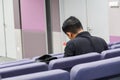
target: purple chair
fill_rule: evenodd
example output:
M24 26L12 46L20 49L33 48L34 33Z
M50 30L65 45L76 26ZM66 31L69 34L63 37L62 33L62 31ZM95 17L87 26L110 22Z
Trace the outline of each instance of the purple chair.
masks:
M114 42L114 43L110 43L108 44L108 47L110 49L116 48L114 47L115 45L119 45L120 44L120 42ZM112 47L113 46L113 47Z
M0 63L0 65L9 64L19 62L30 60L29 58L25 58L25 59L18 60L6 62Z
M111 48L112 49L120 48L120 44L114 44L116 45L112 45Z
M4 68L0 69L0 74L2 78L5 78L15 76L27 74L32 73L43 71L48 70L48 67L46 63L38 62L40 63L35 63L27 64L16 66Z
M102 59L106 59L116 57L120 56L120 48L118 49L113 49L104 51L101 53Z
M24 59L22 60L14 61L1 64L0 65L0 69L3 68L15 66L27 64L34 63L35 61L36 60Z
M69 80L95 80L100 79L100 80L104 79L105 80L109 80L110 79L111 80L111 78L115 78L113 76L120 74L120 57L115 57L117 58L113 58L97 61L88 63L82 64L77 65L72 68L70 74L71 79ZM118 79L114 79L116 80L120 80L120 78Z
M108 46L117 45L115 44L120 44L120 42L112 42L114 43L109 43Z
M56 69L61 69L65 70L70 71L70 69L74 66L78 64L90 62L100 60L101 59L101 55L98 53L90 53L82 55L81 55L69 57L57 59L50 61L49 66L48 65L49 70Z
M114 42L114 44L120 44L120 42Z
M55 53L53 54L49 54L52 56L59 58L63 58L64 57L64 53Z
M59 70L54 70L41 72L30 74L19 76L8 78L2 80L70 80L70 76L68 72L63 70L61 70L57 69Z

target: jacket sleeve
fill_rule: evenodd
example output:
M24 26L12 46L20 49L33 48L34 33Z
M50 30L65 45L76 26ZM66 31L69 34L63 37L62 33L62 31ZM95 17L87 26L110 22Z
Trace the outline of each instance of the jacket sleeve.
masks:
M75 54L75 47L73 42L68 42L66 46L64 52L65 50L64 55L64 57L74 56Z

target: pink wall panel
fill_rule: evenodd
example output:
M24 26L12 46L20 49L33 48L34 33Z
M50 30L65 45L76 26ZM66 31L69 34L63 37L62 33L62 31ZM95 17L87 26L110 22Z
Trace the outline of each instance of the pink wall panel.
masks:
M110 36L110 43L116 42L120 42L120 36Z
M45 3L44 1L46 0L20 0L21 2L20 1L21 5L20 4L21 8L21 13L22 29L22 43L23 47L22 45L23 49L23 58L31 58L37 56L43 55L43 54L47 53L46 34L46 20L45 7Z
M45 18L45 5L44 0L21 0L21 11L22 25L22 29L25 30L40 31L44 32L45 30L46 25Z

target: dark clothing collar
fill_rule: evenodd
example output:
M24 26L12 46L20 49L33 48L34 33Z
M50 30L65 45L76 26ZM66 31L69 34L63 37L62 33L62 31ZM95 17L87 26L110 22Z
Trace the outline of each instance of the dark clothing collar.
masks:
M80 33L75 37L78 37L87 36L91 36L89 32L88 31L84 31Z

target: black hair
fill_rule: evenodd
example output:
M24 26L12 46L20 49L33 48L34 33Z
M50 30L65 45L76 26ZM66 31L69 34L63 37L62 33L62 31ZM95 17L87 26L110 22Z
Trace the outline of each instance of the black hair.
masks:
M72 16L70 17L66 20L65 20L63 24L62 29L65 34L68 32L71 32L75 34L79 31L77 30L83 29L81 22L80 23L79 19L75 18L77 17Z

